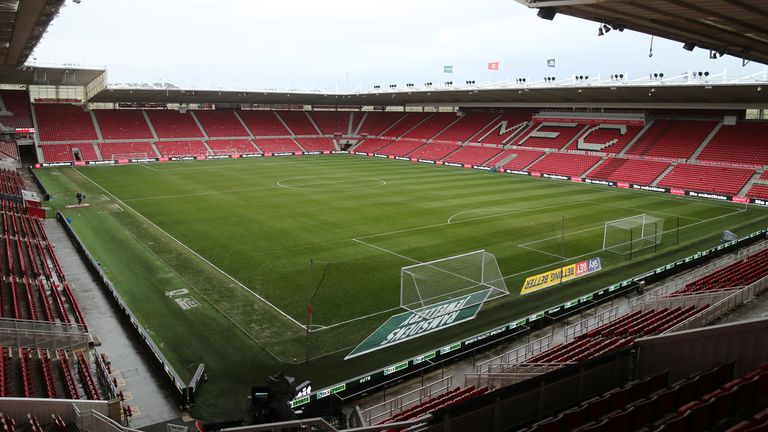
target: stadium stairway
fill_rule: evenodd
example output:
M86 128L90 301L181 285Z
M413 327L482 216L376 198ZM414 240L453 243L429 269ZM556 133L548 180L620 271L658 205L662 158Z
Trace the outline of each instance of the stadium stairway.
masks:
M625 155L632 147L637 141L642 139L646 132L651 129L654 123L654 120L651 120L645 124L643 128L637 134L633 139L629 141L625 147L620 151L619 150L618 155Z
M103 136L97 119L94 111L92 109L89 113L98 139L98 141L103 141Z
M689 161L696 161L698 156L704 151L706 147L709 143L716 135L723 125L723 121L719 121L715 126L689 158Z
M151 132L153 138L153 142L158 140L159 138L157 133L147 113L147 111L143 110L142 109L142 113L145 120L149 129ZM153 143L153 148L155 148L156 154L160 154L157 150Z
M651 186L658 186L659 182L677 165L673 163L668 166L656 179L651 182Z

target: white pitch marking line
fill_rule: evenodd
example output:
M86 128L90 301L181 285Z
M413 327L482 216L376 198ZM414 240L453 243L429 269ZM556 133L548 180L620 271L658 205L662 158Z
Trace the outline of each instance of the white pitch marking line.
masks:
M259 187L229 190L217 191L197 192L193 192L185 194L181 194L160 196L152 196L148 197L134 198L124 199L123 202L128 202L148 200L159 199L178 198L183 197L196 196L218 194L232 193L243 192L248 192L269 189L278 189L278 186L265 186L263 187Z
M145 221L176 242L191 253L231 280L245 290L269 306L303 330L307 328L303 325L274 305L230 275L219 268L183 243L168 233L131 207L120 200L106 189L91 179L80 172L79 170L75 169L78 174L112 197L115 201L121 204Z

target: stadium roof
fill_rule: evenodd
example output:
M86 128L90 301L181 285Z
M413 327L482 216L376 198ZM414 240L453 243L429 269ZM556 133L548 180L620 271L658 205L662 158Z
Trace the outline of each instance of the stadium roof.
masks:
M80 65L48 67L28 65L23 67L7 66L0 66L0 81L4 84L33 85L84 86L106 72L106 69L92 68L85 68Z
M169 103L260 104L337 105L382 106L386 105L463 106L601 106L605 107L675 105L682 107L693 106L705 108L762 108L768 105L768 82L757 81L750 83L711 84L704 82L695 84L647 83L639 85L615 83L611 84L578 84L539 86L535 85L513 85L503 88L464 87L455 89L439 89L417 88L406 91L385 91L349 93L335 93L264 90L190 89L168 88L164 89L110 88L103 90L91 98L90 102Z
M539 17L551 19L558 13L593 21L615 29L629 29L681 42L692 50L694 46L710 50L717 55L727 54L747 60L768 64L768 0L586 0L515 0L524 5L533 8L539 8Z
M25 63L64 3L64 0L0 0L0 66L7 67L20 67Z

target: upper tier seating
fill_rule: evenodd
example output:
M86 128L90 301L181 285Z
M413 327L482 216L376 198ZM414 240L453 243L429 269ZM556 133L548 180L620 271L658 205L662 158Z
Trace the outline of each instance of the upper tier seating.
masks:
M8 397L56 399L78 399L101 400L103 397L96 379L96 367L93 363L90 356L80 351L50 350L0 347L0 366L5 376L0 382L0 395ZM41 428L37 419L30 414L28 417L30 424L37 425L22 429L17 425L18 429L39 432L48 430L61 432L61 429ZM0 413L4 430L10 432L9 426L12 422L6 414ZM10 376L18 378L12 384Z
M402 136L403 138L424 139L431 139L438 133L453 123L460 119L455 113L434 113L428 117L425 121L403 135Z
M459 163L473 165L482 165L493 158L493 157L502 152L502 149L497 147L482 147L471 145L473 146L464 146L444 159L445 162Z
M587 177L595 179L608 180L617 182L620 181L645 185L649 185L671 165L668 162L614 158L609 158L601 163L598 167L591 171Z
M35 111L37 120L39 136L41 141L74 141L97 140L97 135L89 112L84 111L80 106L65 104L40 104L35 106Z
M76 160L74 153L75 149L79 150L82 161L94 161L99 160L92 143L84 143L77 144L46 144L39 146L43 151L43 155L46 162L72 162Z
M297 138L296 141L304 150L309 151L335 151L336 148L331 138Z
M205 131L208 137L246 137L249 135L236 116L233 110L229 109L221 110L205 110L193 111L195 115Z
M104 160L112 160L118 158L138 158L144 155L149 158L157 158L158 156L149 142L142 142L101 143L99 143L99 148Z
M247 126L253 136L259 137L262 136L290 136L291 134L285 127L273 110L242 110L237 113Z
M731 126L723 125L696 159L704 161L714 161L730 163L756 165L768 165L768 122L753 123L744 122Z
M204 137L200 129L190 113L183 113L172 110L147 110L146 112L151 122L156 133L159 138L189 138Z
M607 153L619 153L633 139L634 139L643 128L642 126L626 126L626 132L622 135L620 129L611 128L612 125L595 125L590 127L566 148L570 150L595 151ZM613 142L613 144L600 148L595 148L586 144L599 144L600 146ZM579 141L584 137L585 146L580 146Z
M400 137L413 128L418 124L426 119L431 114L427 113L407 113L405 117L390 128L380 134L381 136L394 137Z
M749 191L747 192L747 196L754 198L765 199L763 200L768 200L768 184L753 184Z
M523 131L531 123L531 111L525 110L517 110L503 113L500 118L494 120L476 134L473 140L484 143L497 144L515 144L522 136L517 134ZM509 138L515 136L513 140Z
M281 111L276 114L284 121L288 128L292 131L294 135L311 135L316 136L320 133L310 120L305 111Z
M461 146L455 144L441 143L429 143L419 148L410 154L409 157L419 159L438 161L442 159L461 148Z
M760 180L767 181L768 181L768 170L767 170L763 172L760 177Z
M155 143L156 147L163 157L205 156L207 154L207 150L202 141L198 140L192 140L188 141L159 141Z
M310 115L323 135L333 135L338 134L345 135L349 135L350 115L353 113L340 111L341 112L329 111L315 111L310 113Z
M390 144L378 150L377 153L380 154L389 155L397 157L404 157L418 148L424 145L424 142L399 141L395 141Z
M354 152L358 152L372 154L394 141L387 139L368 138L364 140L358 145L354 148Z
M124 140L128 139L143 140L150 140L154 138L145 118L143 111L138 110L118 109L93 110L96 117L102 136L103 140Z
M277 138L273 139L257 139L253 142L265 153L280 153L289 152L293 153L302 151L300 147L290 138Z
M261 152L247 139L236 139L234 140L207 140L206 142L209 148L219 154L227 154L231 155L236 154L257 154Z
M358 135L379 136L384 135L391 127L403 119L406 115L405 113L397 112L367 112L358 131ZM389 136L388 132L385 136Z
M741 190L754 173L754 170L726 167L720 167L686 164L678 164L657 183L661 186L678 188L689 190L707 192L714 192L735 195Z
M434 140L439 141L463 142L467 141L478 133L482 129L489 125L500 114L494 113L477 112L479 113L470 112L464 115L461 119L433 138Z
M585 125L576 123L574 127L554 126L543 126L535 127L528 131L524 140L517 141L522 146L541 148L561 149L581 131ZM556 137L552 138L536 137L530 135L536 133L557 133Z
M33 128L33 124L30 105L29 92L22 90L0 90L0 97L3 101L6 109L5 115L0 114L0 124L12 128Z
M657 120L629 149L627 154L670 159L689 159L707 136L713 129L717 123L713 121L667 120Z
M451 390L423 401L376 423L377 424L384 424L408 420L412 419L431 412L440 408L444 408L463 401L472 399L486 393L488 390L487 386L476 389L473 385L472 387L458 388Z
M595 156L572 154L550 153L543 158L532 165L528 170L533 172L537 172L579 177L590 168L602 159L600 156Z
M515 155L515 157L503 165L501 169L519 170L523 170L537 160L545 155L545 153L540 151L508 149L501 154L494 158L494 160L487 162L485 166L491 166L490 163L494 162L499 163L511 155Z

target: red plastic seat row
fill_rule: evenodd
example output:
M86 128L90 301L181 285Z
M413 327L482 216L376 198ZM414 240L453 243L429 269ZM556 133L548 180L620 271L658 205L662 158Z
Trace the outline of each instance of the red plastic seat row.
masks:
M98 389L92 376L88 362L85 357L84 353L81 351L77 351L76 354L78 365L78 371L83 382L87 398L91 400L100 400L101 398Z

